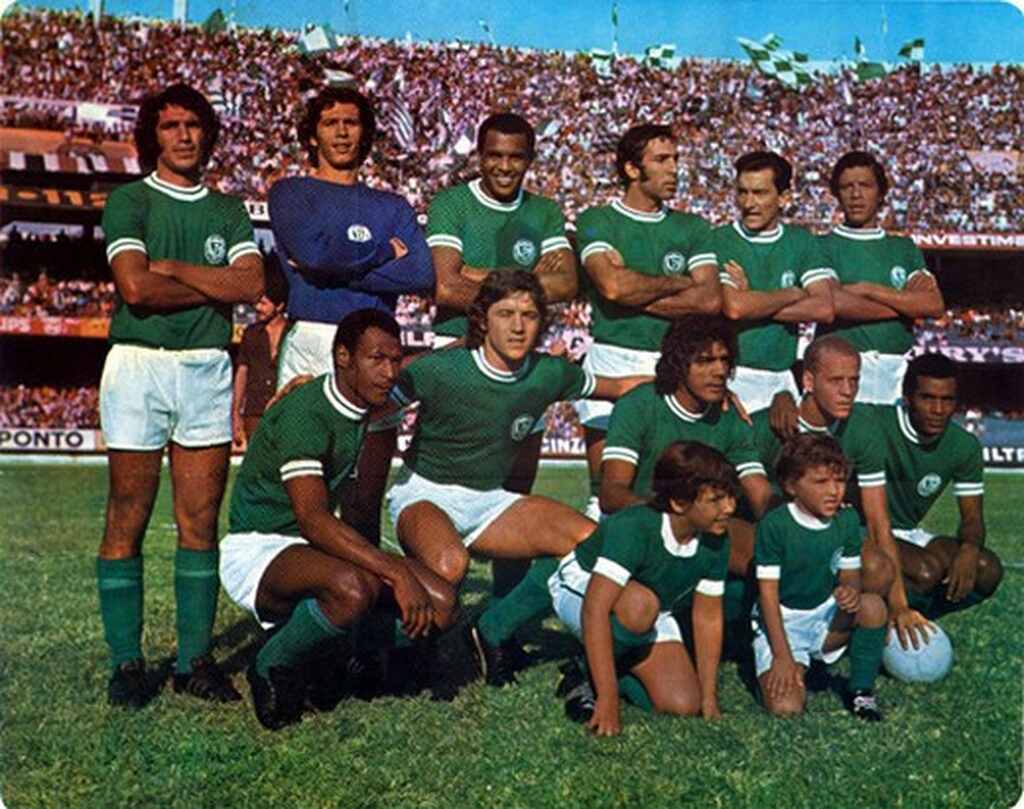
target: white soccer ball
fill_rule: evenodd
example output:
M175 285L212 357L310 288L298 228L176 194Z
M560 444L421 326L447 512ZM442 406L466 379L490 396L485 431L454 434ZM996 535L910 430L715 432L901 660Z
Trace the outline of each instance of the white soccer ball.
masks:
M934 683L945 677L951 669L953 662L953 649L948 636L937 624L933 624L934 628L925 627L929 634L929 642L916 649L911 646L905 650L900 644L896 633L892 631L883 651L882 662L889 674L901 681L908 683Z

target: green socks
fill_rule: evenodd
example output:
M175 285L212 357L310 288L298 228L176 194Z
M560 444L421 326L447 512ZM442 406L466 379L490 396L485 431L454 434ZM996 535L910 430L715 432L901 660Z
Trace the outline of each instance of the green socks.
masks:
M492 563L492 597L496 599L505 598L521 582L531 567L529 559L494 559Z
M641 710L649 713L653 713L653 705L641 681L635 676L631 674L626 674L618 678L618 684L619 692L622 697L633 705Z
M323 613L315 599L309 598L302 601L295 607L289 620L270 638L257 655L255 665L257 673L262 677L267 678L271 667L292 667L321 643L342 636L346 630L333 625Z
M558 560L553 557L542 557L535 560L526 575L512 591L499 600L493 601L478 620L478 628L489 645L498 646L510 639L519 628L551 609L551 595L547 586L547 581L557 568Z
M851 632L850 651L850 688L855 691L872 689L880 668L886 633L886 626L874 628L858 627Z
M143 559L139 556L134 558L111 560L97 558L97 575L100 609L105 638L110 650L112 668L116 669L122 663L142 658L141 641L143 618Z
M179 547L176 552L174 581L176 608L176 622L178 645L176 672L182 674L191 672L191 661L209 652L211 646L219 589L218 564L219 555L217 550L203 551L190 550Z

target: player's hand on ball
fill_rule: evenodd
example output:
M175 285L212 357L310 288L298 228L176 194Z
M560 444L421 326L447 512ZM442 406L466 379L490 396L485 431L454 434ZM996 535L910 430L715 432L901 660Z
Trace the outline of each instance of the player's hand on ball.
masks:
M911 646L916 649L929 642L929 628L934 628L934 624L929 621L919 612L908 607L904 608L893 613L890 618L890 631L895 630L901 646L905 649Z
M855 613L859 609L860 603L860 591L855 588L848 585L838 585L833 592L838 607L845 612L850 613Z
M975 545L967 543L962 543L944 581L947 585L946 598L952 602L959 602L975 589L979 554L979 548Z
M595 703L594 714L587 726L596 736L611 736L618 735L621 729L619 711L619 706L617 700L608 699L598 696Z

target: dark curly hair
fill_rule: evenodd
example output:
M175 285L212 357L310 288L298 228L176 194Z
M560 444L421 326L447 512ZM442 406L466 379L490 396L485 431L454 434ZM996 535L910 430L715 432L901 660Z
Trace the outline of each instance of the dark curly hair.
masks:
M675 142L675 138L670 127L665 125L641 124L630 128L620 139L617 145L616 156L616 170L621 183L625 186L629 185L630 179L625 170L627 163L631 163L639 169L641 166L643 154L649 142L658 139L665 139Z
M675 500L692 503L696 500L702 487L706 486L734 497L739 485L738 477L735 469L719 451L699 442L678 441L669 445L660 455L655 466L652 485L654 494L650 502L653 507L664 512L669 511L669 500Z
M909 399L916 392L921 376L933 379L949 379L958 380L957 366L955 362L943 354L937 352L923 354L916 357L909 362L903 379L902 388L903 396Z
M483 281L479 292L467 311L468 327L465 346L472 349L482 345L486 331L487 313L491 306L510 295L523 292L528 293L534 302L540 314L541 321L539 334L543 332L547 321L547 310L544 292L538 279L533 273L524 270L512 269L500 269L489 273Z
M157 140L156 130L160 112L168 106L178 106L195 113L199 119L202 132L202 139L200 145L200 168L205 167L219 138L220 126L219 120L212 106L200 92L183 83L178 83L168 87L159 93L145 98L140 107L134 130L134 138L140 166L146 171L152 171L156 166L161 150Z
M843 155L836 163L832 171L829 183L829 187L833 196L839 198L839 180L842 173L848 169L857 167L870 168L874 175L879 191L879 198L883 200L889 188L889 185L884 168L874 156L864 151L852 151Z
M351 311L339 322L332 345L332 354L336 352L339 346L344 346L350 353L354 352L362 335L370 328L377 328L399 340L401 336L400 326L392 315L385 311L373 308L365 308Z
M302 146L306 149L310 163L315 167L319 166L318 147L312 142L316 139L317 128L323 111L336 104L351 104L357 107L362 130L357 155L358 163L363 163L370 153L376 133L376 119L374 111L368 99L361 93L349 87L327 87L308 102L298 126L298 136Z
M744 173L761 171L767 169L771 169L773 173L773 183L778 193L782 193L790 189L793 171L791 164L784 158L776 153L764 151L756 151L743 155L735 161L734 166L737 178Z
M800 479L809 468L824 466L837 473L845 480L849 473L849 463L836 439L830 435L817 433L804 433L791 438L784 444L776 468L777 479L783 486L794 483Z
M673 321L661 344L661 355L657 363L655 373L655 389L659 395L668 395L676 391L686 378L690 365L700 353L715 343L722 343L730 354L730 378L736 366L738 350L734 327L720 315L693 314L680 317Z

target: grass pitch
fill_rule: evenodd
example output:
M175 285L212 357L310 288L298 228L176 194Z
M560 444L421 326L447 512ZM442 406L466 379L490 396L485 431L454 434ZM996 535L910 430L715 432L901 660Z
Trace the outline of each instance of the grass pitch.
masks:
M7 807L347 807L669 807L965 807L1012 807L1021 796L1023 652L1020 638L1024 545L1015 503L1020 477L986 477L988 544L1010 563L1001 589L990 603L942 619L956 650L952 675L935 686L907 686L883 677L877 690L887 721L871 726L851 719L835 693L812 693L805 717L772 721L755 703L731 662L721 667L721 722L650 717L626 706L622 737L598 741L565 720L555 696L556 657L571 647L552 618L532 636L546 660L522 673L520 685L498 691L473 683L450 704L419 697L343 702L333 714L307 716L300 725L272 735L257 724L249 704L213 707L165 690L145 710L133 713L110 709L104 700L108 668L95 588L94 563L105 503L106 471L103 466L0 466L0 579L3 597L0 601L0 793ZM146 540L146 626L144 647L150 666L170 665L174 648L173 557L175 539L166 479ZM221 596L217 627L217 657L225 661L247 698L242 673L258 642L255 623ZM579 506L584 496L584 470L560 467L542 469L536 490ZM486 598L488 567L475 564L464 597L470 613ZM955 525L955 503L946 496L934 510L926 527L950 531Z

